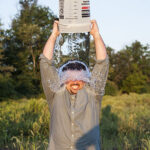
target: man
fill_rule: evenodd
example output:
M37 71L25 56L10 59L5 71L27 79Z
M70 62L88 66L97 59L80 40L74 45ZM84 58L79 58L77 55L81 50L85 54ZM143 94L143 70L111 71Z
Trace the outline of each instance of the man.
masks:
M106 82L108 71L108 58L105 46L99 31L96 21L92 19L91 23L92 25L90 34L94 37L96 52L96 58L97 60L91 75L87 67L83 62L77 61L70 61L65 64L57 71L52 62L53 56L54 47L56 39L59 34L58 26L59 22L57 21L54 22L53 29L52 33L48 40L40 57L40 64L42 83L46 98L48 102L51 115L50 130L49 141L49 145L48 150L100 150L99 124L99 116L101 101L104 94L104 90Z

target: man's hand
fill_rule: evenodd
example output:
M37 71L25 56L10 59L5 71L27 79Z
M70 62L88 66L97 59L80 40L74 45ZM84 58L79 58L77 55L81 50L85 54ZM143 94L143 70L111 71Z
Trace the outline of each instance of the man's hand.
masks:
M58 26L59 25L59 21L54 21L52 33L51 35L55 38L57 38L59 35L60 34Z
M95 38L100 36L99 31L99 30L96 20L91 20L91 23L92 25L90 33L93 37L95 40Z

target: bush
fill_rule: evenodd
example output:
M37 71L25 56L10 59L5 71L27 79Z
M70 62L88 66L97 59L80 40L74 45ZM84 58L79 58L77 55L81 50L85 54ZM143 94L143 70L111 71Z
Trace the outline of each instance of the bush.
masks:
M0 101L6 98L8 98L12 97L16 94L15 89L13 82L13 80L7 75L3 76L5 75L0 74Z
M114 82L110 81L107 81L105 89L105 95L109 95L113 96L117 95L118 91L118 87L117 86Z
M142 93L146 93L147 89L146 90L147 82L147 76L143 75L143 73L141 72L135 72L131 74L129 74L129 76L123 81L123 85L122 90L124 92L130 93L131 92L140 93L138 94Z

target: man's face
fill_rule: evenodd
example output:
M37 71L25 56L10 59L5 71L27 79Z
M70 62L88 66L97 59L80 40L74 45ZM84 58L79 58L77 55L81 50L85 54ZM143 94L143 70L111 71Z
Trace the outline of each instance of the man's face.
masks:
M80 81L76 80L78 81L69 81L66 83L66 87L68 91L72 94L77 94L78 90L82 89L85 83L86 82Z

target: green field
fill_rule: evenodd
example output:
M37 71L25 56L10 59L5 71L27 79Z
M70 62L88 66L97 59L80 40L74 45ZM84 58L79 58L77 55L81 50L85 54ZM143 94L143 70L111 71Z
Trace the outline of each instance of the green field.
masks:
M142 94L142 95L131 93L130 95L110 96L104 96L102 104L102 110L100 119L101 137L101 144L102 150L150 150L150 94ZM48 144L49 124L49 116L48 106L45 99L29 99L13 100L5 101L0 103L0 150L46 150Z

